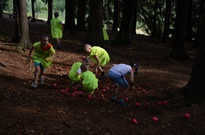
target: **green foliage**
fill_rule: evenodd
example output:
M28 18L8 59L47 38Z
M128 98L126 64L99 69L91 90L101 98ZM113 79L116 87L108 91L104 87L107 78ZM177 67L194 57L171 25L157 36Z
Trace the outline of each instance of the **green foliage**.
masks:
M5 12L12 13L13 11L13 1L11 0L0 0L0 5ZM11 5L11 6L10 7L10 5Z

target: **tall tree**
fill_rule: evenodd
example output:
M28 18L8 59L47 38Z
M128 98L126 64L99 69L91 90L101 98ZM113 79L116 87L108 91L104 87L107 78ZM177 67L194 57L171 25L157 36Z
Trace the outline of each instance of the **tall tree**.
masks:
M190 100L190 98L196 100L205 100L205 69L205 48L205 0L202 0L202 5L200 17L199 28L198 43L196 57L195 63L192 69L191 75L187 85L184 87L183 91L186 95Z
M103 39L103 34L102 30L103 26L103 0L90 0L90 4L89 2L90 8L90 13L88 23L88 31L86 39L86 42L91 44L92 45L100 45L102 44L104 40Z
M87 0L78 0L78 6L77 21L77 27L78 31L84 31L85 29L85 21L86 7Z
M166 4L165 17L164 25L163 38L163 42L165 43L169 37L170 25L170 21L171 7L171 0L166 0Z
M76 30L76 26L74 18L75 17L74 14L74 1L72 0L65 0L65 8L66 6L65 11L66 11L65 20L65 29L70 29L70 34L73 35L74 35Z
M52 7L53 0L47 0L48 8L48 16L47 23L50 23L50 21L53 17L53 5Z
M131 42L132 29L134 17L135 9L135 5L136 1L134 0L126 0L125 2L124 0L123 15L122 20L119 33L118 34L116 41L117 44L130 44Z
M185 37L186 29L187 19L189 3L191 1L187 0L186 1L178 0L177 0L176 15L175 30L174 39L174 43L173 43L171 52L169 56L174 59L188 59L189 57L186 52L184 47L185 45Z
M31 44L30 45L29 31L27 15L26 2L26 0L15 0L15 3L14 3L16 11L15 9L16 16L15 23L15 32L13 40L18 43L23 47L21 48L28 48Z

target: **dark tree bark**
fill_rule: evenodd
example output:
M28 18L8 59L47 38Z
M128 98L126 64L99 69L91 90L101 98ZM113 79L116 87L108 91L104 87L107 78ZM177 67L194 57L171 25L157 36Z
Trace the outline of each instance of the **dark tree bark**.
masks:
M90 13L88 23L88 31L86 39L86 42L92 45L98 45L100 46L103 42L104 41L103 36L102 27L103 29L103 0L90 0Z
M78 0L78 7L77 22L77 30L80 31L85 31L85 20L86 8L86 4L87 0Z
M185 38L187 41L191 41L193 36L192 25L192 0L188 0L190 1L189 4L189 8L188 12L189 10L188 14L188 18L186 30L186 34Z
M134 11L134 18L133 25L132 34L134 34L135 36L136 32L136 28L137 16L137 12L138 4L138 0L136 0Z
M172 50L169 56L174 59L189 59L189 57L186 52L184 48L185 44L185 36L186 30L187 18L188 12L189 0L184 1L180 0L177 0L176 17L175 27L174 42L172 46Z
M205 64L205 28L205 0L202 0L202 5L200 17L199 28L198 42L196 58L195 63L192 69L191 75L187 85L185 86L183 90L184 90L184 94L190 99L199 100L205 100Z
M31 43L30 44L29 31L27 15L26 2L25 0L16 0L14 4L15 4L15 10L16 8L15 14L16 12L15 26L15 30L14 39L13 37L14 41L14 42L19 43L22 48L26 48L30 47Z
M53 17L53 10L52 12L53 8L53 5L52 7L53 0L48 0L48 16L47 23L51 24L50 23L50 21Z
M65 7L66 12L65 19L65 29L70 30L70 34L73 35L75 35L76 27L75 21L74 18L74 4L73 0L67 0L65 1L65 5L66 9Z
M152 25L152 34L151 32L152 37L155 37L156 36L157 24L157 18L158 12L157 14L158 7L159 3L158 5L158 0L155 0L154 11L154 13Z
M116 41L117 44L122 44L120 45L127 44L131 44L131 38L133 25L135 6L135 2L137 1L133 0L126 0L128 1L124 1L123 15L121 24L119 33L118 34Z
M113 27L112 31L117 32L118 31L119 17L120 10L119 9L119 0L114 0L114 7L113 20Z
M36 0L31 0L32 12L32 21L30 21L34 23L36 21L35 16L35 10L34 5Z
M167 40L168 39L169 39L170 24L170 20L171 8L171 0L166 0L166 4L165 19L164 25L163 40L164 44Z
M0 19L3 19L3 11L1 3L0 6Z

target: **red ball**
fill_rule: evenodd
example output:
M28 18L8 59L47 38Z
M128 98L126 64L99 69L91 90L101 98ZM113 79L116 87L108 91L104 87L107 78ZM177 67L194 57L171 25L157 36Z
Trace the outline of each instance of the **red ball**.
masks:
M158 121L158 118L155 116L153 116L152 119L155 123L156 122Z
M134 119L133 117L132 122L133 124L137 124L138 122L135 117Z
M191 117L189 113L185 113L184 116L187 120L188 119Z
M137 101L135 104L136 107L139 107L140 105L139 101L138 103Z
M90 93L87 98L89 99L87 100L92 100L93 98L93 97Z

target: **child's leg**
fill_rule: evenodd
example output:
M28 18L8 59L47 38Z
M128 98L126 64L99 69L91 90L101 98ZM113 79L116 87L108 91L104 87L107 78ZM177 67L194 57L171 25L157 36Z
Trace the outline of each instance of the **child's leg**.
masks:
M35 71L34 72L34 82L37 83L38 78L38 74L40 67L40 63L36 62L34 62Z
M40 73L39 77L40 79L43 74L45 70L45 69L42 64L39 65L40 69Z
M59 48L61 47L61 39L57 39L57 43Z
M39 66L37 66L36 68L35 66L34 77L34 82L37 83L38 75L39 70Z

